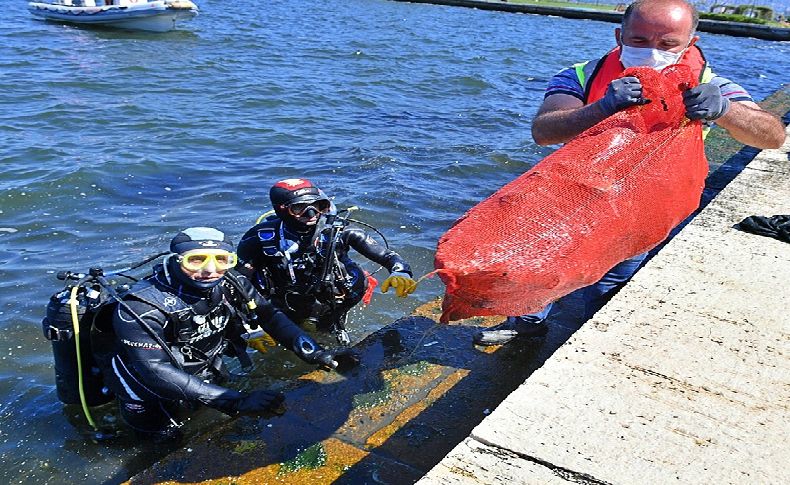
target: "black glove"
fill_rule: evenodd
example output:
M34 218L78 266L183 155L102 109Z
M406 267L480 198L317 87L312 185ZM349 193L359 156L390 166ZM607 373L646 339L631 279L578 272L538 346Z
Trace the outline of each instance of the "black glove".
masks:
M731 104L728 98L724 97L718 87L714 85L706 83L689 89L682 93L684 102L686 109L686 116L692 120L701 120L712 121L717 119L724 115L729 109Z
M604 113L609 116L630 106L648 104L650 100L642 97L642 86L640 80L635 77L629 76L613 80L609 85L603 98L599 101L599 105Z
M324 349L314 340L306 334L302 334L295 339L294 346L294 352L304 361L311 364L315 364L328 369L346 368L358 364L359 360L350 348L328 349Z
M343 370L353 367L359 364L359 357L349 348L339 348L337 349L327 349L316 352L315 357L315 363L322 367L332 370L336 369Z
M304 361L311 364L317 363L316 357L322 349L322 348L315 340L305 333L302 332L294 338L293 345L293 352Z
M248 394L245 394L239 399L233 403L230 410L232 414L252 415L268 413L274 413L281 414L282 405L286 397L280 392L274 392L263 390L256 390Z

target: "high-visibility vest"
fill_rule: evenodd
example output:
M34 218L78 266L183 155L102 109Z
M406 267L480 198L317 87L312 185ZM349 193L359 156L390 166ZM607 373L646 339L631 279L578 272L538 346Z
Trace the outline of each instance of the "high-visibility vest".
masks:
M577 64L573 66L584 93L584 100L585 105L595 102L603 97L610 82L619 77L625 69L620 61L620 45L609 52L596 62L589 61ZM688 48L678 63L689 66L697 77L700 84L709 82L715 76L707 63L701 49L695 45ZM707 135L711 127L705 126L703 130L703 140Z

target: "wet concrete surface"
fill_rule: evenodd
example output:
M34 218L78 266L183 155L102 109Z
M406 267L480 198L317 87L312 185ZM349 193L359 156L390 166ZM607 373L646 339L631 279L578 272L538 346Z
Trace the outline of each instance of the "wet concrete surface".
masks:
M438 300L418 309L415 315L401 319L369 336L355 347L361 359L360 365L345 372L312 371L291 382L285 389L287 410L282 416L242 417L226 421L217 428L191 439L179 449L131 479L129 483L183 483L187 482L244 483L376 483L401 484L414 483L436 464L512 391L516 388L580 327L580 299L575 295L570 295L557 304L551 318L551 331L545 339L524 339L505 346L484 348L473 345L471 336L482 327L499 323L502 318L475 318L446 325L437 323L440 310Z

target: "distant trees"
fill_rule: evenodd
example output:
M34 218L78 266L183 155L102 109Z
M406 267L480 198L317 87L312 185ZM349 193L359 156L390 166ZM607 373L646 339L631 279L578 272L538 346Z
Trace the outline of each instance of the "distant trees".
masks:
M706 2L698 2L697 6L700 11L700 18L704 19L730 21L763 24L774 19L774 12L772 8L752 4L746 5L731 5L720 3L712 3L707 12L703 12L703 6Z
M712 3L709 9L709 13L722 13L739 15L743 15L751 17L760 18L766 20L770 20L774 17L774 12L772 8L768 7L751 4L743 5L730 5L722 3Z

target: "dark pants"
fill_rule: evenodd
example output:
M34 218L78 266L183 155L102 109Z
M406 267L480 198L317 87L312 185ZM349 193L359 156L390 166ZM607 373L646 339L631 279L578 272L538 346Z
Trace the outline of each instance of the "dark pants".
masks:
M189 401L178 401L160 398L145 386L132 379L123 383L110 367L103 374L105 378L105 384L114 391L119 404L120 414L123 421L137 433L140 438L163 442L172 441L180 437L179 429L182 425L179 416L186 411L193 411L197 409L197 404ZM217 353L212 361L208 363L206 368L192 374L198 379L220 385L226 381L229 374L221 355ZM149 385L156 384L150 381Z
M618 264L608 271L599 281L592 285L586 287L582 290L582 294L585 306L584 311L584 319L586 320L590 318L612 298L617 292L621 288L631 279L647 256L647 252L628 259ZM544 320L548 316L554 303L550 303L539 312L521 316L522 319L532 322Z
M136 401L119 398L120 413L124 422L137 432L142 438L155 439L166 439L178 429L181 425L176 418L179 406L176 402L164 401Z

